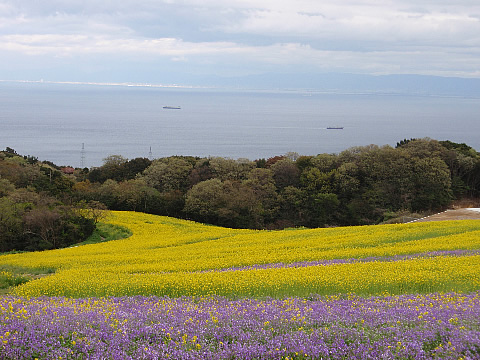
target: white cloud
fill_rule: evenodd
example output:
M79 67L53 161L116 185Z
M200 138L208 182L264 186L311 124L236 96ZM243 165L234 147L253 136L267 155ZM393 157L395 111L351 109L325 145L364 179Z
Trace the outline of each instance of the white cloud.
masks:
M338 71L378 73L430 73L446 75L478 76L480 65L480 2L471 0L459 0L455 2L443 0L392 0L379 2L372 0L355 1L351 0L324 1L308 0L111 0L5 0L0 3L0 51L8 51L10 59L16 56L70 58L73 65L75 57L112 61L125 58L142 60L169 59L174 62L212 64L211 72L215 73L215 64L227 65L242 63L253 70L259 66L271 64L279 69L283 66L317 69L321 71Z
M314 13L256 10L246 12L246 17L240 22L228 25L225 30L234 33L249 33L261 36L283 36L305 38L307 41L311 39L334 39L338 41L350 41L379 42L383 47L385 43L396 41L408 41L415 44L429 43L436 40L441 47L446 42L460 44L472 39L478 40L480 32L480 20L476 17L466 14L454 14L438 12L425 13L409 12L373 7L360 8L356 11L350 10L343 13L336 7L326 8Z
M0 37L0 50L22 52L30 56L45 55L68 58L92 56L108 56L115 54L123 58L136 59L154 59L168 58L174 61L236 63L270 65L279 67L302 64L309 67L324 71L342 71L379 74L394 73L417 73L441 75L465 75L478 73L478 60L480 56L480 50L471 52L456 48L440 51L434 47L420 51L414 49L378 51L352 51L348 50L336 51L316 49L307 44L293 43L277 43L263 46L240 45L233 42L188 42L173 38L145 39L96 37L81 35L8 35ZM449 53L453 61L445 61L445 53ZM458 70L453 64L462 64Z
M102 36L71 35L43 34L41 35L5 35L0 37L0 50L11 51L18 51L30 55L42 55L69 56L95 54L110 54L114 53L120 55L140 56L149 55L182 57L190 55L212 55L220 53L225 54L237 54L252 48L239 46L234 43L222 42L213 42L195 43L185 42L179 39L171 38L147 39L121 38L114 38Z

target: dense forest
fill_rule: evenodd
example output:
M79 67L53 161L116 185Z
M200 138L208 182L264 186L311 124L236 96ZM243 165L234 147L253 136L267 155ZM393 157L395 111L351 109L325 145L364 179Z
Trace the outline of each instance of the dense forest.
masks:
M174 156L152 160L144 158L127 159L119 155L108 156L101 167L78 169L58 166L48 161L41 162L33 156L20 156L11 147L0 153L0 251L56 248L79 242L91 233L98 215L97 209L131 210L190 219L201 222L236 228L277 229L288 227L316 227L370 224L399 221L446 208L455 200L466 198L475 199L480 198L480 154L466 144L428 139L401 140L396 147L371 145L351 148L338 154L321 154L314 156L301 156L295 153L258 160Z

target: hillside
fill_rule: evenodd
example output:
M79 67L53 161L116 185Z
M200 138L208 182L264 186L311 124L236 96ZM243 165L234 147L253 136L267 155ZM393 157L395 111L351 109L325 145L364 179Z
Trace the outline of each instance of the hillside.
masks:
M133 232L129 238L56 250L0 256L0 268L25 268L40 272L53 268L55 272L14 288L15 295L0 296L0 351L4 360L51 359L130 359L250 360L365 359L475 359L479 357L480 279L480 220L436 221L403 224L315 229L295 228L278 231L229 229L166 217L130 212L111 212L106 222L127 227Z
M86 296L163 295L175 297L185 295L221 295L233 297L252 296L307 296L312 293L323 294L353 293L371 295L387 292L394 294L443 291L471 291L480 288L478 273L480 262L480 236L479 221L472 220L320 229L288 229L277 231L238 230L204 225L189 221L131 212L111 212L107 222L129 228L134 233L130 238L98 244L43 252L0 256L0 264L56 269L56 273L20 286L14 292L19 295L32 296L42 295L82 297Z

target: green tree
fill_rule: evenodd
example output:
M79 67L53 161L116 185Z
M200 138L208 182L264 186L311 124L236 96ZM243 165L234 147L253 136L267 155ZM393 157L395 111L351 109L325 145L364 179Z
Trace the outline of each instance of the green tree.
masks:
M189 175L189 188L196 184L203 181L208 180L214 177L214 170L210 167L210 163L208 159L202 158L195 163L194 168Z
M336 171L332 170L327 173L321 172L318 168L314 167L315 168L308 168L302 173L300 178L302 186L308 191L311 192L330 193L334 191L335 183L335 175Z
M445 147L442 146L437 140L433 140L428 138L424 138L420 139L413 139L400 147L420 158L428 158L437 157L441 158L445 151Z
M93 221L94 224L96 224L107 217L107 211L106 213L107 208L104 204L98 201L93 200L89 201L81 201L76 204L76 208L80 211L79 215L89 220Z
M414 193L412 197L412 211L438 210L449 204L452 198L450 172L445 162L438 158L423 158L415 161L413 169L413 177Z
M23 212L21 208L17 206L12 200L2 196L0 199L0 252L4 252L16 249L19 250L23 247L22 238L21 234L23 233L22 214Z
M306 191L293 186L286 186L279 195L278 200L279 208L280 206L279 215L275 227L278 228L291 227L306 226L307 210L305 206L307 197Z
M358 165L352 162L347 162L340 165L335 173L336 178L335 183L337 188L337 192L340 198L348 201L353 198L359 193L361 185L361 180L359 175L360 171Z
M336 169L338 166L338 156L334 154L320 154L310 158L310 165L318 169L323 173L327 173L331 171Z
M45 192L52 196L56 197L60 199L65 199L70 197L72 193L72 188L74 184L75 184L73 180L65 176L59 171L55 169L48 167L41 167L40 170L42 172L42 176L38 177L32 184L38 192Z
M257 221L257 226L262 227L267 223L272 223L277 219L279 207L278 202L278 196L273 176L273 172L269 169L259 168L254 168L248 175L246 180L242 183L254 192L253 193L258 202L257 213L254 214Z
M74 198L78 201L90 201L98 198L98 190L101 184L96 183L92 183L87 179L82 181L77 182L72 186L72 190Z
M455 198L460 198L466 196L475 197L479 195L477 189L480 182L480 172L476 169L480 169L480 155L472 148L464 143L460 144L449 141L441 141L440 143L446 150L442 157L450 170L452 183L452 190Z
M53 208L43 207L35 207L24 214L23 218L24 224L25 246L25 250L41 250L61 248L67 246L83 241L92 233L95 227L93 220L84 216L76 209L70 206L59 205Z
M256 167L256 163L247 159L227 159L219 157L214 157L209 160L209 165L211 168L215 177L223 181L226 180L244 180L252 169Z
M133 179L139 174L140 174L152 164L152 161L147 158L136 158L131 160L130 160L123 164L122 169L122 176L121 180L129 180Z
M118 191L117 192L118 182L111 179L107 179L98 189L96 193L97 193L96 199L106 205L109 209L116 210L120 210L118 207L118 201L117 197Z
M223 226L238 228L263 228L263 219L261 219L261 204L255 195L252 189L247 186L242 182L226 180L223 184L223 189L224 207L218 209L219 223Z
M88 179L92 182L98 182L102 183L109 179L117 181L120 181L124 179L125 166L128 161L128 159L120 155L110 155L103 159L103 164L101 167L94 169L88 173Z
M118 183L114 190L118 205L117 206L123 210L150 212L153 203L158 197L160 193L152 187L148 186L143 179L132 179L134 180L129 180Z
M161 192L167 192L177 190L186 191L189 185L189 175L193 168L192 162L180 157L170 157L156 160L145 170L142 177L148 185L156 189Z
M7 179L4 179L0 178L0 197L3 197L11 193L15 190L15 186Z
M329 224L331 225L336 223L337 211L340 203L336 194L332 193L324 193L320 192L312 196L308 197L307 203L308 215L308 220L306 225L310 227L323 227Z
M364 192L369 194L367 197L372 207L377 209L376 212L380 214L387 211L395 211L409 208L413 194L413 184L412 180L414 159L409 152L401 148L395 149L389 146L373 149L369 152L362 154L360 164L362 168L365 182Z
M223 194L223 184L221 180L215 178L198 183L195 185L187 192L186 197L184 210L187 215L188 216L198 221L215 224L218 220L218 209L219 209L225 206L225 200Z
M281 190L289 186L299 187L300 183L300 171L295 162L289 159L284 159L277 160L274 164L270 166L270 170L273 172L273 176L275 183L276 187Z
M26 245L26 250L41 250L57 248L60 244L59 238L61 226L61 220L60 222L61 214L55 209L38 207L31 210L24 215L24 232L28 237L28 241Z
M197 184L188 191L186 197L184 210L187 215L195 220L229 227L240 228L255 228L259 227L261 221L258 217L259 213L259 202L252 189L240 182L236 181L227 180L223 182L218 179L211 179Z

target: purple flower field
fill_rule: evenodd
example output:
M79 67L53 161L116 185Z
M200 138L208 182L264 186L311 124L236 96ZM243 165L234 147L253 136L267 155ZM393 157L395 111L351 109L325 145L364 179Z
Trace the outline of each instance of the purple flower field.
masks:
M40 359L433 359L480 359L480 291L472 294L441 294L390 296L363 298L355 296L272 299L241 299L235 300L218 297L179 298L139 297L72 299L64 298L23 298L8 296L0 297L0 360Z

